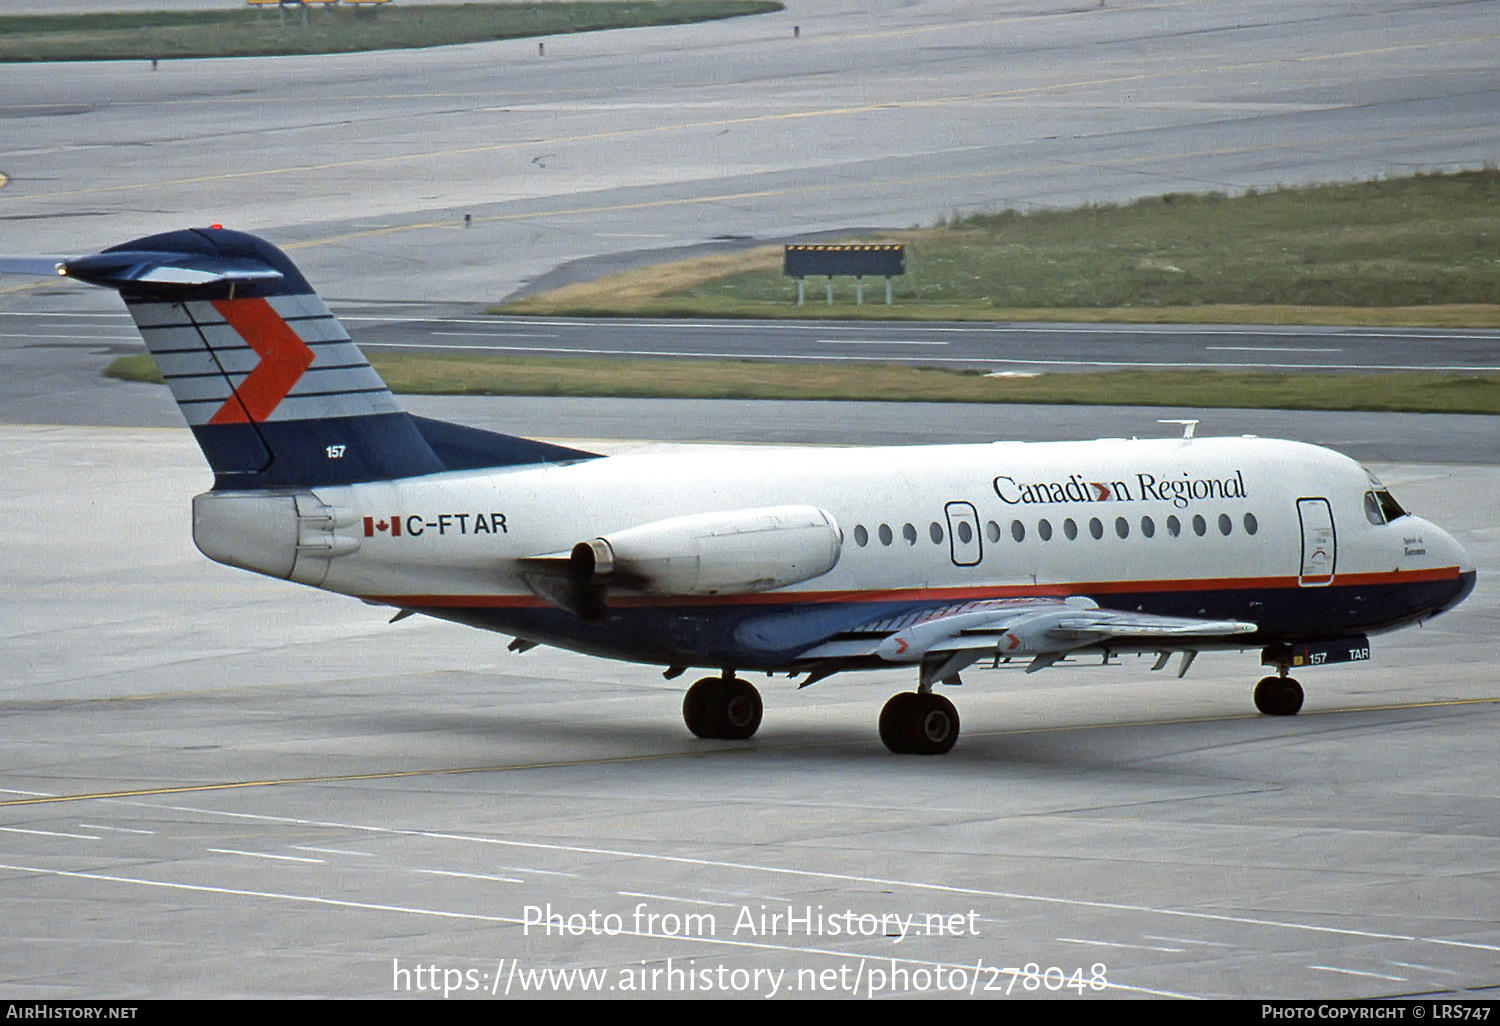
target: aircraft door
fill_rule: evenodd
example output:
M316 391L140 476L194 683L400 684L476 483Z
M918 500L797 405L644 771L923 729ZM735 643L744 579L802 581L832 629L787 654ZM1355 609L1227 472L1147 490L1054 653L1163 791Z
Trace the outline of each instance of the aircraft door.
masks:
M1297 503L1301 532L1301 562L1298 581L1300 586L1325 586L1333 582L1336 562L1336 534L1330 504L1326 498L1300 498Z
M975 507L969 502L948 502L945 507L952 563L959 566L975 566L982 560L981 526Z

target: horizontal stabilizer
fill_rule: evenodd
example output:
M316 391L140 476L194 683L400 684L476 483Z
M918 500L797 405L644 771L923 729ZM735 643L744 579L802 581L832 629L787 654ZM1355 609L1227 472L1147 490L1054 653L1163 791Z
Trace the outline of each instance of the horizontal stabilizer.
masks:
M56 274L101 286L120 289L133 285L146 288L192 288L217 284L282 281L284 273L254 258L208 259L200 253L182 253L150 251L111 250L94 255L67 260L56 267Z
M0 274L10 274L32 276L56 276L63 273L62 267L70 257L40 256L38 257L0 257Z

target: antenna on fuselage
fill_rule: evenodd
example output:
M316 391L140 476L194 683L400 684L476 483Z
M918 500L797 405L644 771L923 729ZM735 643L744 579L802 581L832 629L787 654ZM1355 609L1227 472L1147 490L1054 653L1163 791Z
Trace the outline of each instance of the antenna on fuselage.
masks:
M1160 419L1157 423L1182 425L1184 430L1182 436L1183 440L1193 440L1195 429L1199 422L1197 419Z

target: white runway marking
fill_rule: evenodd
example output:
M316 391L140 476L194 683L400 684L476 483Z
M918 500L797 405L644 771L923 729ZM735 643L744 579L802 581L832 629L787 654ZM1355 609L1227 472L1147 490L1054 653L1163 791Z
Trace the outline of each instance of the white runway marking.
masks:
M1281 353L1285 352L1324 353L1336 353L1343 352L1343 348L1323 347L1307 347L1285 346L1281 347L1269 346L1262 347L1248 346L1207 346L1205 351L1234 352L1264 352Z
M1500 371L1500 365L1378 364L1257 362L1147 361L1080 359L1008 359L929 356L922 358L925 363L958 364L971 367L992 366L1051 367L1075 368L1090 367L1151 370L1170 369L1214 369L1348 371L1414 371L1468 373ZM790 354L782 352L708 352L676 350L621 349L594 347L532 346L434 345L410 342L392 343L361 342L361 348L393 348L419 350L472 350L502 352L627 357L655 357L733 360L756 359L805 362L868 361L870 357L830 354Z
M676 896L641 892L617 891L617 895L629 898L643 898L666 901L729 908L736 908L741 907L732 903L720 902Z
M125 323L129 323L129 315L124 313L96 313L42 312L0 311L0 317L24 317L29 319L42 318L110 319Z
M1404 968L1452 976L1462 976L1462 973L1452 970L1421 964L1398 961L1391 961L1393 965Z
M817 344L828 345L895 346L947 346L952 344L946 340L923 341L919 340L846 339L831 339L821 338L816 340Z
M326 864L326 860L248 851L227 849L208 848L209 852L275 860L314 864Z
M1141 950L1171 953L1184 953L1186 949L1180 948L1126 943L1064 937L1058 937L1054 939L1060 943L1078 944L1095 947L1102 947L1133 950Z
M325 829L360 830L377 834L457 841L469 843L683 865L887 887L902 887L924 892L950 894L1053 905L1159 915L1179 919L1263 927L1337 936L1402 941L1488 952L1500 952L1500 945L1321 925L1273 919L1153 907L1122 903L869 876L687 857L617 849L523 841L440 832L307 820L298 818L180 806L163 806L112 798L120 803L148 808Z
M0 338L33 340L44 339L93 341L97 342L110 341L122 341L139 342L141 338L137 335L92 335L58 334L14 333L0 333Z
M418 868L413 871L421 874L496 882L516 884L525 884L524 880L518 878L504 877L496 875L479 874Z
M515 917L363 902L310 895L170 882L92 872L69 871L0 863L0 870L192 892L236 896L452 919L526 926L525 919ZM620 935L687 943L795 954L824 956L849 960L866 959L868 955L860 952L740 940L713 936L700 937L690 934L669 934L627 929L620 930ZM1193 996L1169 991L1132 986L1111 982L1106 987L1111 990L1165 997L1189 998ZM886 956L878 961L935 968L968 968L958 963Z
M570 878L579 878L582 874L552 870L546 870L528 867L501 866L497 868L513 872L525 874L543 875Z
M435 331L431 333L435 337L463 337L486 338L529 338L542 339L559 337L555 334L519 332L447 332Z
M1156 940L1171 943L1234 949L1239 946L1233 944L1196 939L1142 934L1142 940Z
M1407 982L1408 978L1384 974L1323 965L1308 965L1308 969L1353 976L1381 979L1394 982Z
M9 827L0 827L0 831L23 834L77 839L100 840L103 839L98 836L32 829Z

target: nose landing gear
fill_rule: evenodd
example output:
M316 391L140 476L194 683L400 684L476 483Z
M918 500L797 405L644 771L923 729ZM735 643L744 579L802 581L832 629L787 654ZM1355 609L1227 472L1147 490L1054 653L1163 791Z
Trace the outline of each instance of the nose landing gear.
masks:
M1255 687L1253 695L1256 707L1263 714L1277 716L1294 716L1301 708L1304 698L1303 690L1296 680L1286 676L1284 669L1281 675L1263 677Z

